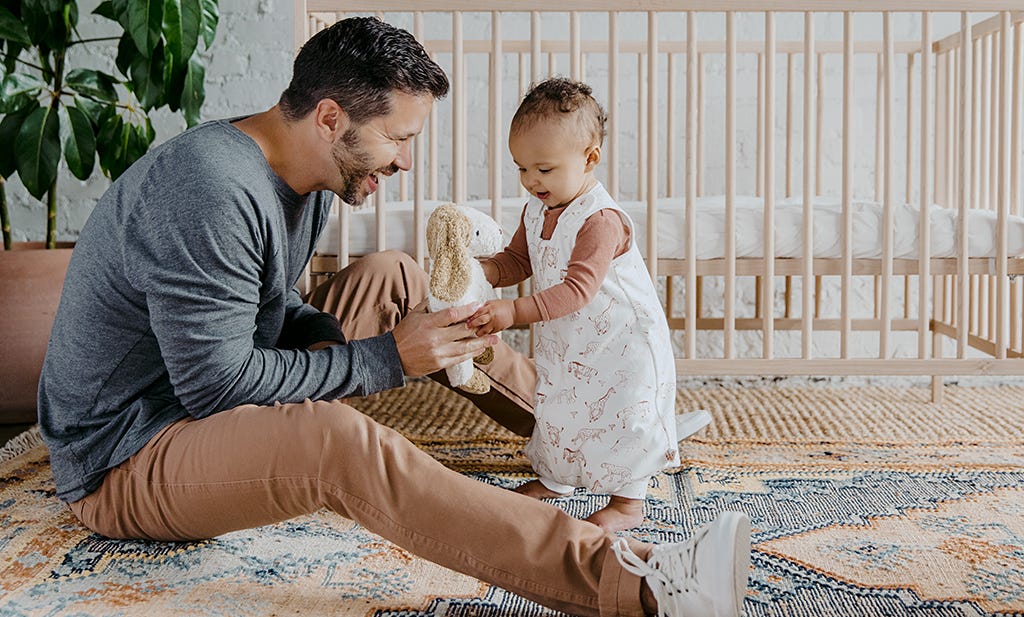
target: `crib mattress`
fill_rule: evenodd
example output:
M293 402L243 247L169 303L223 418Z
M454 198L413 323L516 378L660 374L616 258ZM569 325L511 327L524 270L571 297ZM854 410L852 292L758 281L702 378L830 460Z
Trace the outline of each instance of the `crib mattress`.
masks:
M361 255L383 248L400 250L411 253L415 250L412 202L392 202L385 205L385 247L376 247L376 209L370 205L349 212L350 255ZM855 199L852 204L852 252L854 258L881 259L883 252L883 206L876 202ZM725 196L710 196L697 199L697 259L723 258L725 248ZM813 253L818 258L842 258L842 205L836 197L817 197L813 204ZM735 245L737 257L764 257L763 202L762 198L742 196L735 199ZM658 203L658 253L660 258L684 259L687 254L685 231L685 200L681 198L661 198ZM803 204L801 198L789 198L775 202L775 257L803 257ZM893 208L893 258L898 259L917 259L919 246L920 208L914 205L902 204ZM972 257L995 257L998 238L997 212L971 208L968 212L968 254ZM930 210L930 256L935 257L954 257L956 253L958 211L934 205ZM619 202L635 223L637 241L642 252L646 253L647 223L646 202ZM1007 227L1008 255L1024 256L1024 217L1010 216ZM503 198L501 224L509 239L517 226L525 198ZM333 214L317 245L320 254L338 254L339 224L337 214ZM490 199L465 203L490 214ZM424 220L431 210L444 202L426 201Z

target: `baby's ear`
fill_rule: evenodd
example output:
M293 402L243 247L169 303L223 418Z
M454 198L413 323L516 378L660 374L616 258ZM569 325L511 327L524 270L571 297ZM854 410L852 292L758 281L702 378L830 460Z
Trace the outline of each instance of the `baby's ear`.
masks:
M601 145L593 145L586 152L586 164L585 171L588 172L593 171L599 163L601 159Z

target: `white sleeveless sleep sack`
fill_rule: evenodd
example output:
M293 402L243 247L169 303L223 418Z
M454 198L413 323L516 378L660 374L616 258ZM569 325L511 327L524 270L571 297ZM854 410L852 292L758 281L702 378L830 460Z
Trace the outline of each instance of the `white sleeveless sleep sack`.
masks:
M675 420L675 366L666 318L634 238L633 223L598 182L593 189L570 204L560 216L550 240L541 239L545 205L532 197L523 214L536 292L563 282L577 234L588 217L605 208L618 211L631 230L630 249L612 261L607 275L591 301L579 311L554 320L535 323L535 354L538 378L535 402L536 426L525 452L546 487L562 494L582 486L592 492L644 499L650 477L661 470L679 465Z

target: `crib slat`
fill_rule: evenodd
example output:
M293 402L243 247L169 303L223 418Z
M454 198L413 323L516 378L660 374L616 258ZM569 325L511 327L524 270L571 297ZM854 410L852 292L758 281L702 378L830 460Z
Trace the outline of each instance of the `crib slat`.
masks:
M542 79L542 70L541 66L542 58L541 48L542 32L541 13L535 10L531 12L531 22L530 35L531 49L530 58L531 62L530 83L536 83Z
M489 191L491 198L491 216L497 221L502 221L501 203L502 189L502 165L505 141L503 133L502 103L503 57L502 13L498 11L491 11L491 48L488 86L489 98L489 108L488 139L490 164L489 173Z
M957 304L959 324L957 331L957 358L962 359L966 357L969 313L969 294L968 257L967 251L968 236L967 207L972 195L972 187L971 168L972 164L971 137L973 124L972 95L971 90L973 66L973 44L965 44L960 49L960 119L961 171L957 226L958 242L957 256L959 269L958 282L959 299ZM970 41L971 28L969 12L963 11L961 15L961 28L963 40Z
M883 36L885 47L884 60L884 186L885 193L883 207L882 243L881 307L880 316L882 320L879 341L879 357L883 359L888 358L890 346L889 336L891 328L890 317L892 291L893 259L893 213L895 198L895 184L896 178L894 148L894 124L895 82L893 16L892 12L884 12L883 17Z
M932 119L931 115L932 107L930 84L932 65L931 14L926 11L921 13L921 22L920 115L919 204L920 212L919 235L918 312L918 357L923 359L929 356L928 346L928 306L930 275L930 212L931 166L929 161L931 126ZM908 149L908 161L911 156ZM908 204L910 199L908 187Z
M438 156L439 144L439 138L438 105L433 105L430 112L428 128L429 128L429 185L428 189L429 199L436 200L438 195L439 155ZM432 55L432 59L436 61L436 57Z
M425 161L425 148L426 142L423 134L414 138L413 147L413 218L415 238L413 256L422 268L426 266L425 227L424 201L426 172L423 168ZM416 39L422 41L424 37L424 16L422 11L416 11L413 15L413 34Z
M666 185L665 194L669 197L675 197L677 193L675 177L677 155L676 120L678 109L676 76L678 71L676 54L667 54L666 111L666 126L665 130L666 138Z
M646 145L647 175L646 179L647 191L647 242L648 268L653 281L657 281L658 250L657 202L658 196L658 107L659 94L658 83L658 31L657 24L658 14L653 11L648 13L648 31L647 110Z
M650 79L647 78L647 66L644 60L644 54L637 54L636 58L637 92L637 137L636 146L637 174L636 178L637 194L637 200L645 202L647 194L645 178L647 174L647 151L646 146L648 134L646 129L647 123L648 101L647 92Z
M762 296L764 305L762 309L763 327L762 357L766 359L774 358L774 286L775 282L774 265L775 244L774 239L775 219L774 215L775 201L775 141L774 136L775 114L775 86L776 34L775 13L765 12L764 97L763 147L764 151L763 195L764 201L763 223L764 249L763 260L764 274L762 278Z
M610 11L608 17L608 105L607 109L609 142L606 150L608 154L607 176L609 193L615 199L619 199L618 145L619 141L618 98L619 51L618 12Z
M843 109L842 202L842 240L843 246L841 296L841 318L840 357L844 359L849 358L852 326L851 303L853 286L852 269L852 204L854 163L853 98L854 60L853 29L853 15L848 11L844 16L843 45Z
M1010 173L1012 182L1011 195L1011 214L1024 215L1024 203L1022 203L1022 178L1024 174L1021 163L1022 153L1022 131L1024 131L1024 87L1024 21L1015 25L1014 32L1013 74L1013 90L1011 106L1012 111L1011 128L1011 158Z
M795 96L794 61L794 56L790 52L787 56L787 89L785 98L786 100L786 118L785 123L786 127L785 164L785 195L788 199L793 196L792 178L793 158L793 136L795 132L793 117L794 112L793 108Z
M1010 115L1010 87L1012 76L1011 20L1009 12L1002 12L1001 17L999 75L999 141L997 239L996 262L996 303L997 309L995 319L996 334L995 339L997 359L1005 359L1008 345L1008 316L1006 312L1009 296L1007 272L1008 245L1007 230L1011 196L1010 176L1015 173L1010 156L1012 126Z
M876 55L875 130L875 176L875 184L874 201L883 202L883 169L884 147L883 136L884 90L885 85L884 72L884 52Z
M580 13L577 11L571 11L569 15L570 19L570 50L569 54L570 70L570 74L573 79L579 80L583 80L580 23Z
M817 77L815 83L816 98L815 103L816 117L815 136L816 142L815 153L824 153L824 107L825 67L824 60L825 54L819 51L816 55L816 63ZM823 186L823 178L824 156L815 156L815 182L816 192L821 190ZM815 42L815 47L819 47L819 42Z
M464 32L463 23L463 14L459 11L452 11L452 36L453 40L452 69L452 124L453 128L452 151L453 160L452 167L453 199L457 204L466 201L466 177L467 173L466 156L465 57L463 47Z
M765 76L764 53L757 53L757 78L756 99L757 103L756 126L756 164L755 195L763 198L764 174L764 127L765 105L764 84Z
M736 274L736 248L735 244L736 154L736 16L732 11L725 14L727 48L726 61L725 162L726 166L725 211L726 220L725 231L725 244L726 268L725 283L725 309L724 346L725 358L732 358L734 353Z
M697 84L698 92L697 111L698 115L697 132L698 143L697 144L697 196L705 196L704 178L705 142L705 132L704 127L706 126L705 115L705 58L703 54L698 53L698 80Z
M804 52L803 135L804 139L802 156L803 160L803 267L802 294L802 357L807 359L812 358L814 306L813 308L814 290L813 261L814 255L814 212L813 207L815 160L814 112L815 100L814 90L815 84L814 14L807 11L804 15Z
M913 91L914 55L908 54L907 59L906 94L906 118L905 125L906 129L905 152L905 195L903 203L909 204L913 202L912 193L913 167L912 163L913 159Z
M697 139L699 98L697 94L699 86L698 70L696 13L691 11L686 14L687 40L686 98L685 159L686 171L685 175L686 207L685 223L686 247L686 326L686 357L692 360L696 358L696 323L698 314L697 297L696 230L696 213L698 161Z

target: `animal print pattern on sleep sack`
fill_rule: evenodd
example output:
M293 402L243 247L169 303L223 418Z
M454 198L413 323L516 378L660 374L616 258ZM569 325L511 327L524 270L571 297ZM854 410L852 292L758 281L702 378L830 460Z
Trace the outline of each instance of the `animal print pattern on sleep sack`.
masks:
M625 253L613 260L604 281L590 303L578 311L558 319L535 324L535 353L538 375L536 398L536 428L525 450L537 474L554 483L632 498L644 498L649 478L657 472L679 464L674 418L675 368L666 319L635 241ZM531 197L524 215L535 288L540 291L563 281L578 232L588 217L605 208L616 209L633 230L632 222L600 184L568 206L559 218L550 240L541 239L545 205Z

